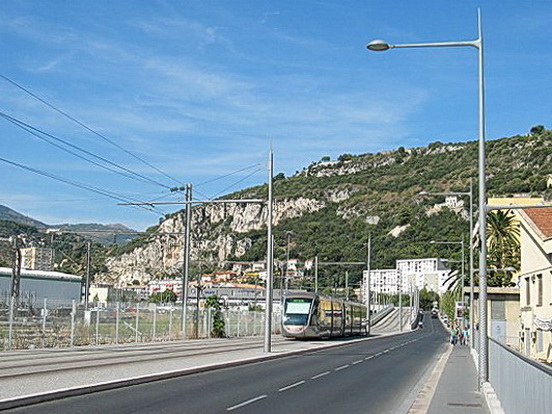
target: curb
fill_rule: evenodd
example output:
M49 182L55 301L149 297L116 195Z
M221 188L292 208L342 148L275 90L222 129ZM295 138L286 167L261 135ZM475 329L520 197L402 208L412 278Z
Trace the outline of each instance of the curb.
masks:
M452 347L448 345L448 348L436 364L425 384L418 394L415 400L408 411L408 414L425 414L428 410L438 385L441 376L444 370L445 365L452 351Z
M488 408L491 414L505 414L500 402L492 385L488 382L484 382L481 387L481 391L485 399Z

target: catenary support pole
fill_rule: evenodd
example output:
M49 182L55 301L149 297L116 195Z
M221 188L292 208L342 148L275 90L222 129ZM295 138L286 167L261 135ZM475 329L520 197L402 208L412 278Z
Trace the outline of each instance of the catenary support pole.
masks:
M268 172L268 191L267 214L267 231L266 282L265 320L264 345L264 353L271 353L272 318L273 296L273 240L272 229L273 221L272 217L273 213L273 154L271 149L269 153Z

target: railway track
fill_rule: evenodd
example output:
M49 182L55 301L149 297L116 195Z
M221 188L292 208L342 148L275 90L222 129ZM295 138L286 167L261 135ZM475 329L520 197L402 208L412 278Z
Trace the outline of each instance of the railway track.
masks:
M59 372L59 371L78 370L87 368L142 363L149 361L158 361L187 358L262 348L264 342L262 337L241 339L193 340L175 342L117 346L86 348L57 349L53 350L48 349L6 352L1 354L0 365L0 379L10 378ZM285 343L290 341L283 338L273 337L273 345L285 347Z

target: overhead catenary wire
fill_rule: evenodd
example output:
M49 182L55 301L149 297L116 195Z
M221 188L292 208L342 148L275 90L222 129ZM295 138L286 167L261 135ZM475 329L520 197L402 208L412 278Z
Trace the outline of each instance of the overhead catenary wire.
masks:
M48 102L20 84L0 73L0 77L32 97L63 116L95 135L129 155L150 167L160 174L173 181L179 183L181 181L167 174L157 167L146 160L134 154L112 140L88 126L79 120Z
M143 182L158 185L168 189L168 186L144 176L129 169L91 152L60 138L39 129L7 114L1 111L0 112L0 116L15 125L36 137L60 149L97 166L125 177ZM120 171L85 157L65 147L55 142L63 143L62 144L102 161L125 172Z
M70 185L108 197L122 202L137 201L132 199L127 199L115 193L82 183L57 176L57 175L43 171L0 157L0 161L19 168L35 173L35 174L47 177L64 183ZM148 211L156 213L157 215L161 212L154 206L149 206L139 205L138 207ZM160 213L164 215L164 212Z
M201 182L197 184L194 184L194 188L197 187L217 181L231 176L243 171L245 171L252 168L257 167L261 164L257 163L252 165L251 165L234 171L218 177Z
M237 181L230 185L225 188L210 198L214 199L235 186L244 181L248 178L261 171L260 167L259 169L256 170Z

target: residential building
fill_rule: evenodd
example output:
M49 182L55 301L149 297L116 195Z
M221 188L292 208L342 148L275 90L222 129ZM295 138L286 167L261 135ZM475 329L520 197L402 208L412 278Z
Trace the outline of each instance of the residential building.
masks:
M25 248L21 248L22 268L30 270L38 270L49 271L53 270L54 266L54 256L53 249L49 248L37 247L29 247Z
M542 208L524 209L519 211L520 220L521 270L518 284L520 288L520 312L521 316L520 337L520 344L521 352L530 357L552 362L552 207L544 207Z
M519 327L520 301L519 288L515 287L487 287L487 318L488 336L519 351ZM474 298L473 313L475 325L478 328L480 318L479 287L474 287ZM465 287L464 291L467 296L469 293L469 288Z
M446 265L445 259L433 258L422 258L420 259L402 259L396 261L396 270L400 273L403 280L403 286L413 286L419 289L427 288L427 290L436 292L441 294L447 291L450 286L454 281L451 277L450 269Z
M408 294L414 287L418 289L426 289L441 294L445 292L454 280L454 276L446 265L444 259L434 258L423 258L421 259L402 259L396 261L396 267L393 269L374 269L370 271L370 289L375 294L384 294L395 295L399 293L399 286L402 293ZM367 271L363 271L363 285L364 297L367 297Z

